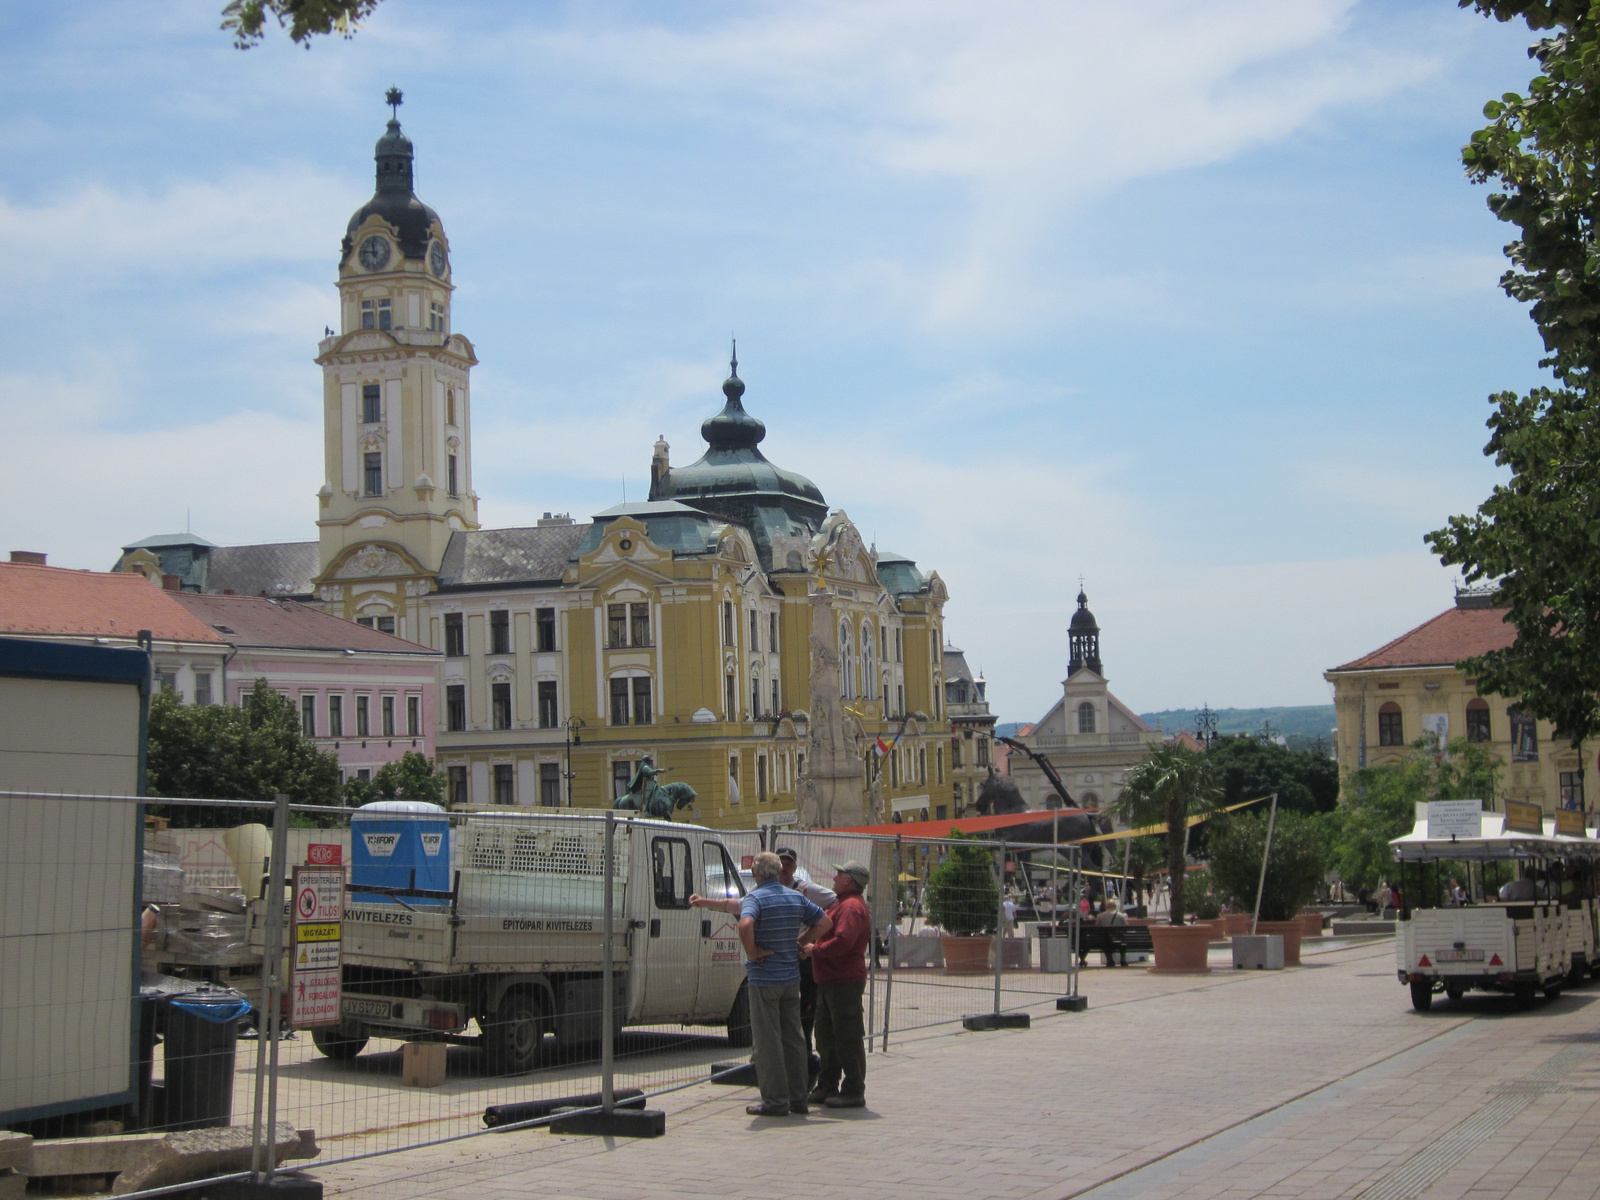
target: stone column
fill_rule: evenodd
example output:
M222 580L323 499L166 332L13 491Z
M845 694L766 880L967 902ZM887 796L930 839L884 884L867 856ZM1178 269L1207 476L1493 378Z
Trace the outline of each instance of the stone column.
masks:
M832 592L821 587L808 597L812 607L812 630L809 639L810 664L809 693L810 717L806 769L796 789L797 817L803 828L820 828L868 824L863 765L850 726L856 723L842 710L840 695L840 663Z

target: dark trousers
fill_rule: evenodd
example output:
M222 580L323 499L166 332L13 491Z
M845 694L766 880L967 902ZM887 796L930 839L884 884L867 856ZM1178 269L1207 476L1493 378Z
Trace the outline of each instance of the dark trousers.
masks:
M809 958L801 958L800 963L800 1016L808 1054L812 1052L817 1003L817 985L814 980L813 965Z
M862 1002L865 982L832 982L818 984L815 1031L816 1045L821 1058L821 1067L815 1089L827 1095L864 1096L866 1061L864 1018Z

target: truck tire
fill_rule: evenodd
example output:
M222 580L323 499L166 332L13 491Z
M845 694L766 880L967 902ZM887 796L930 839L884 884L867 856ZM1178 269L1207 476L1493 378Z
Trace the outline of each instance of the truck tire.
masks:
M1458 1001L1465 995L1467 988L1458 984L1452 984L1447 982L1445 986L1446 997L1453 1002Z
M1565 986L1576 987L1583 983L1589 974L1588 964L1584 958L1575 956L1572 960L1570 969L1565 981Z
M1527 1010L1531 1008L1535 999L1535 991L1534 984L1530 981L1520 981L1514 984L1513 993L1517 1008L1521 1010Z
M1564 980L1558 979L1544 985L1543 990L1545 997L1549 1000L1555 1000L1559 998Z
M483 1044L487 1072L492 1075L506 1075L526 1073L538 1065L544 1033L549 1021L537 989L515 986L506 992L492 1017L483 1026Z
M749 1004L748 983L741 983L727 1020L727 1037L729 1045L736 1048L746 1048L752 1045L753 1037Z
M352 1060L367 1046L369 1038L365 1036L346 1036L338 1027L333 1028L319 1028L312 1031L313 1042L320 1053L329 1058L340 1061Z
M1411 998L1414 1009L1419 1012L1426 1012L1430 1010L1433 996L1432 981L1427 979L1419 981L1413 980L1410 984Z

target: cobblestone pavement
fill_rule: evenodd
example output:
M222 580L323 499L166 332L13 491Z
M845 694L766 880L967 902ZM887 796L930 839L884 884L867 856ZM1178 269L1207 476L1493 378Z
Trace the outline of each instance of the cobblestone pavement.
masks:
M1085 971L1087 1013L1036 1015L1031 1030L957 1034L913 1042L869 1058L868 1109L772 1120L745 1116L752 1090L701 1084L660 1098L668 1134L652 1141L564 1138L540 1130L504 1133L317 1169L328 1191L359 1200L495 1200L536 1195L604 1200L685 1196L1053 1200L1209 1200L1214 1197L1362 1197L1366 1200L1593 1197L1600 1192L1600 1010L1600 984L1516 1014L1505 997L1472 997L1416 1015L1393 973L1393 943L1309 951L1301 970L1161 978L1135 969Z

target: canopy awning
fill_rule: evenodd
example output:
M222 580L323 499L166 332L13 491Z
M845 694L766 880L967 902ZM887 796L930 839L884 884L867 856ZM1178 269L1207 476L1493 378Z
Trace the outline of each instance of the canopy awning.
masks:
M1504 814L1485 812L1480 815L1480 831L1477 837L1429 837L1426 805L1419 802L1414 828L1410 833L1390 841L1396 861L1429 861L1445 859L1485 861L1527 858L1600 857L1600 842L1591 831L1583 838L1555 833L1554 819L1543 819L1543 834L1506 829Z

